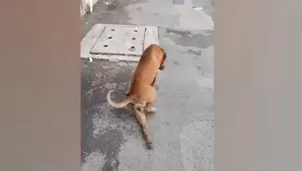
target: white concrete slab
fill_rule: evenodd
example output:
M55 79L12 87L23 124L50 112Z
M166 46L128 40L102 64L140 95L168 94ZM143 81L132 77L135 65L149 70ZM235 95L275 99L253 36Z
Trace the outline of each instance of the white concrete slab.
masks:
M159 39L158 28L156 27L147 27L145 32L144 47L144 51L149 45L154 44L158 44L159 46Z
M81 41L80 46L81 50L80 48L81 54L81 58L91 58L90 51L92 47L95 43L103 31L106 25L98 24L93 27L92 28Z
M109 54L128 55L139 56L141 55L143 51L145 27L137 27L133 26L125 27L113 26L115 27L106 27L100 37L92 48L90 52L90 53L97 54Z
M144 50L151 44L159 44L158 28L154 26L146 26L124 25L102 24L96 24L87 34L81 41L81 58L103 59L107 60L120 61L118 60L127 61L139 61L139 59Z

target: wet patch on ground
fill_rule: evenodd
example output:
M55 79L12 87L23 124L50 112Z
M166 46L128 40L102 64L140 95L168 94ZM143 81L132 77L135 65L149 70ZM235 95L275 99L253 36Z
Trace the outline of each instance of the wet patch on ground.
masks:
M120 63L97 60L90 62L86 60L82 60L81 89L81 120L82 132L81 149L82 164L88 161L88 156L94 152L98 152L102 154L104 161L98 161L103 164L99 169L103 171L117 170L119 166L119 162L118 158L121 146L126 142L129 136L140 134L139 126L136 122L129 109L112 109L107 103L106 98L107 92L111 89L115 89L114 95L112 99L115 101L120 101L124 99L130 83L133 71L137 63L118 62Z
M210 16L212 17L214 12L213 4L213 0L192 0L192 4L197 7L202 7L204 12Z
M184 4L184 0L173 0L173 2L172 0L173 4L178 5L183 5Z
M194 33L194 32L179 30L169 28L167 29L166 30L167 36L171 39L178 45L185 47L192 47L204 49L208 48L211 45L213 45L213 30L204 30L201 32Z

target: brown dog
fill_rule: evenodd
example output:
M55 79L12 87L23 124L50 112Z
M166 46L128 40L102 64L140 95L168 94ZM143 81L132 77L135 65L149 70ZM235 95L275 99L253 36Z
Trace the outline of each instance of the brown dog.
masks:
M154 106L156 95L156 91L155 87L156 77L158 69L162 71L165 67L166 53L162 48L155 44L151 44L143 53L139 61L136 69L134 73L130 88L127 94L126 93L127 98L123 101L119 103L114 103L111 99L111 94L113 90L110 90L107 95L107 100L110 105L116 108L121 108L125 107L129 104L133 105L134 114L137 119L143 130L143 133L147 142L148 148L151 149L152 145L151 139L147 130L147 126L146 117L144 111L145 110L148 112L156 112L156 108Z

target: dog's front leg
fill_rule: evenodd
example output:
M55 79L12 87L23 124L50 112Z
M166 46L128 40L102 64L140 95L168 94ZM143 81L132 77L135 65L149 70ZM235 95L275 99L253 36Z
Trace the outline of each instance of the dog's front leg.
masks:
M155 85L156 81L156 77L155 77L152 82L151 85L153 87L157 90L159 88L157 87L159 86Z
M156 95L156 91L155 87L151 86L148 86L148 91L149 89L148 96L149 96L145 109L146 112L151 113L155 113L156 111L156 107L154 106L155 102ZM156 78L156 76L154 79L154 83Z
M151 84L152 87L155 87L156 80L156 76L155 76Z

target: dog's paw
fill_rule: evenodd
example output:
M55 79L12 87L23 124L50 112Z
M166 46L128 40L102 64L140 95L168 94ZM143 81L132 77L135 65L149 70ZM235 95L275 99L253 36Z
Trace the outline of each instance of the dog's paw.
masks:
M152 107L150 108L146 108L146 112L150 113L154 113L152 114L156 113L156 107Z

